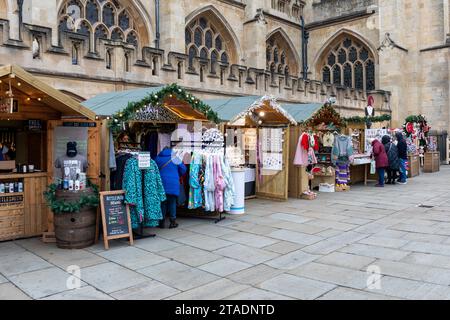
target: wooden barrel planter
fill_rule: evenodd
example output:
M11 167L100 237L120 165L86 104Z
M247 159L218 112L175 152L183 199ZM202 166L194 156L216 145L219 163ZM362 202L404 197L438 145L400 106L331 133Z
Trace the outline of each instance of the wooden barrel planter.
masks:
M60 213L54 215L54 222L56 242L59 248L68 249L82 249L93 245L95 241L96 229L97 208L93 207L83 207L79 212L73 213ZM82 191L72 191L56 190L56 198L59 200L64 200L68 202L79 201L82 195L94 194L92 189L87 189Z

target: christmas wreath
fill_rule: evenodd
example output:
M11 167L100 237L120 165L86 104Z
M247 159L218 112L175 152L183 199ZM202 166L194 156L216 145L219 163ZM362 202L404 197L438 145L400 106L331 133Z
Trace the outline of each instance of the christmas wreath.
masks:
M83 194L78 200L74 201L69 201L58 199L56 196L56 192L60 186L54 183L49 186L47 191L43 193L49 207L54 214L75 213L80 212L82 208L86 207L97 208L100 202L99 191L99 187L88 180L88 187L92 189L93 193L88 195Z

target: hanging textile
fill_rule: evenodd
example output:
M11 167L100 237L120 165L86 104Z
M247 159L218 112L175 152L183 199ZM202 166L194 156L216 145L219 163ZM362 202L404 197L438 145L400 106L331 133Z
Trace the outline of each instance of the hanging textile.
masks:
M332 151L332 160L333 164L349 164L350 162L350 158L353 154L353 146L351 137L342 135L341 135L337 137L336 136L334 143Z
M224 211L224 191L226 187L226 185L222 172L222 162L218 155L217 155L213 157L214 178L216 187L215 194L215 207L217 211L222 212Z
M214 176L214 169L213 158L211 155L207 155L205 161L206 165L205 166L204 191L205 205L205 211L210 212L214 212L216 207L215 204L215 189L216 191Z
M112 192L113 191L120 190L124 189L122 187L125 168L127 162L131 157L132 159L132 155L127 153L122 153L124 154L119 154L116 159L116 170L112 171L111 174L110 183Z
M350 168L349 164L348 164L341 163L337 165L336 170L336 184L341 185L346 185L350 183Z
M224 210L226 211L230 211L232 206L234 205L235 192L235 188L230 166L225 158L226 157L222 157L222 168L224 179L226 186L224 193Z
M189 181L190 187L189 198L188 209L197 209L202 207L203 203L202 187L201 180L201 171L203 159L202 155L195 152L192 158L192 162L190 168L190 172Z
M123 189L126 190L125 202L130 205L130 214L133 229L136 229L143 225L145 227L156 227L162 219L161 202L165 201L166 197L157 165L154 161L151 161L151 168L146 170L141 171L139 168L137 159L132 157L127 161L124 172L123 183Z

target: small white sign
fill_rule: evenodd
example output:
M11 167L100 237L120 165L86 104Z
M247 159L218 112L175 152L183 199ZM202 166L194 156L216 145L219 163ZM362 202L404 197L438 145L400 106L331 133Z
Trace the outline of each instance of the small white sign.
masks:
M151 167L151 156L150 152L140 152L138 156L138 159L139 169L150 169Z

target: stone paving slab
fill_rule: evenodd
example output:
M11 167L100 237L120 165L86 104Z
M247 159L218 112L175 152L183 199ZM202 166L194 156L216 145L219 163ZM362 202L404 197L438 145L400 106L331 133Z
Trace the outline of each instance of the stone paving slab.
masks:
M223 256L208 251L188 246L183 245L169 250L163 251L159 253L160 255L177 261L184 264L195 267L220 259Z
M189 290L169 298L171 300L217 300L224 299L229 296L235 294L244 290L248 288L248 286L240 284L235 283L230 280L226 279L221 279L216 281L199 287L194 289Z
M252 265L237 260L226 258L222 258L199 267L199 269L219 276L224 277L229 275L252 267Z
M176 241L190 246L209 251L213 251L229 246L233 245L233 242L223 240L218 238L198 234L190 236L176 239Z
M419 253L411 253L411 254L407 256L403 259L400 261L410 264L415 264L428 266L437 267L448 269L450 269L450 258L449 256L445 256L433 254Z
M251 247L260 248L261 248L275 244L280 241L271 238L242 232L235 232L237 233L233 233L222 236L221 239L222 239L236 243L246 245Z
M108 262L107 260L97 255L86 250L69 250L57 248L55 244L46 244L37 238L29 239L19 241L18 244L22 247L32 252L46 261L63 269L66 269L70 266L77 266L81 268L91 266L102 263Z
M360 301L365 300L395 300L399 298L391 297L370 292L353 289L352 288L338 287L319 298L319 300L335 300L342 301L347 300L351 301L358 300Z
M283 274L271 279L264 282L259 285L260 288L266 290L279 294L288 296L297 299L305 300L318 298L328 292L335 288L336 286L328 283L317 281L286 274Z
M79 289L75 289L56 294L45 298L41 300L100 300L114 300L110 296L90 286L86 286Z
M450 256L450 245L421 242L414 241L409 243L402 248L404 250L408 250L416 252L429 253Z
M359 241L359 243L389 248L395 248L397 249L402 247L406 245L409 241L400 239L392 238L377 236L370 236L372 237L365 238Z
M314 243L316 243L322 240L323 240L323 238L316 236L298 232L296 232L288 230L278 230L269 234L270 237L281 240L286 241L297 243L303 245L310 245Z
M52 265L36 255L32 253L25 251L21 251L16 254L11 254L1 257L0 262L0 273L7 277L41 269L49 268L53 266Z
M389 260L397 261L402 259L406 257L410 252L410 251L386 248L375 246L360 244L352 244L338 250L341 252L348 253L370 257ZM404 249L406 248L401 248Z
M115 292L110 295L119 300L161 300L174 295L180 293L180 291L154 280L149 280L149 281L141 283L132 287Z
M232 274L228 278L238 283L250 285L255 286L280 274L283 273L283 270L273 268L267 265L261 264L239 272Z
M148 281L149 279L143 275L121 266L114 263L106 263L90 267L84 268L81 271L81 279L96 288L97 288L106 293L110 293L131 287L138 284Z
M201 270L174 261L171 261L157 265L145 268L137 271L143 274L166 285L179 290L184 291L192 289L219 279L219 277Z
M125 267L129 269L135 270L154 265L164 262L169 261L169 259L146 251L138 248L132 247L127 247L106 251L99 254L99 255L108 260L116 263Z
M225 298L225 300L235 300L239 301L254 300L264 301L268 300L269 301L293 300L295 299L285 296L281 295L268 291L256 288L249 288L238 293Z
M304 246L296 243L284 241L280 241L272 245L264 247L263 249L266 250L281 254L287 254L291 252L295 251L303 247Z
M352 269L358 270L362 270L366 268L374 262L377 258L374 258L339 252L334 252L321 258L315 261L322 264L331 265Z
M432 284L411 280L385 276L380 279L381 289L370 291L380 294L397 297L402 299L421 300L446 300L450 299L450 287Z
M231 246L218 250L214 251L214 253L219 254L224 256L242 261L247 263L256 265L275 258L280 255L273 252L255 248L252 248L238 244Z
M0 301L7 300L30 300L31 298L25 294L25 293L9 282L5 283L0 284Z
M10 255L15 255L21 253L23 253L25 250L17 244L11 241L9 242L5 242L1 243L0 241L0 259L5 256Z
M368 276L366 272L359 271L351 269L328 265L313 262L290 271L288 272L291 274L302 277L319 281L326 282L333 284L356 289L363 289L367 287L367 282Z
M135 242L135 247L154 253L162 252L163 251L170 250L177 247L183 246L183 244L174 241L168 240L165 239L160 237L155 237L157 238L142 239Z
M13 284L33 299L39 299L69 290L67 283L71 275L58 268L54 267L30 272L28 272L13 276L9 278ZM82 282L82 286L86 284Z
M450 269L437 268L423 265L411 264L404 262L382 260L378 260L373 264L379 267L382 274L400 278L404 278L414 280L431 283L449 286L450 284Z
M269 261L264 263L274 268L284 270L291 270L299 267L315 260L321 256L306 253L300 250L298 250Z

